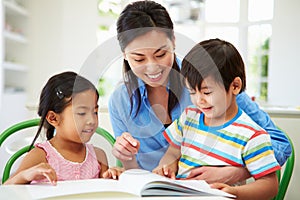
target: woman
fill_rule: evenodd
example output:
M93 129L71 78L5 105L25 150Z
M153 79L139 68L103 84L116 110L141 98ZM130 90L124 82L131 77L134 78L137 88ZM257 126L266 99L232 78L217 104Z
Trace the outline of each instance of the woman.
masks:
M123 72L124 83L119 86L113 93L109 101L109 112L114 133L116 137L116 142L113 149L114 156L121 161L123 165L126 169L133 168L140 168L151 170L156 166L168 147L168 143L164 138L162 133L169 124L174 120L179 117L185 107L191 104L189 94L181 84L179 72L181 62L176 58L175 51L175 40L172 21L166 9L161 5L152 1L139 1L128 5L122 12L117 22L118 39L124 57ZM289 142L284 133L277 129L270 119L271 118L256 105L244 92L237 96L237 102L240 108L244 110L252 119L270 133L275 154L278 161L281 165L285 162L291 151ZM204 179L209 182L222 182L230 184L243 180L249 177L247 170L243 168L229 167L200 167L192 170L188 178L199 179Z

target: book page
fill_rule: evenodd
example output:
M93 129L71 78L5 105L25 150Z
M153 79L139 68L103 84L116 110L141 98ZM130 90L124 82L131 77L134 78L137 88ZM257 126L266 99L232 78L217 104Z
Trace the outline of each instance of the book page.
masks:
M119 178L120 185L126 185L129 192L136 195L143 196L190 196L194 195L201 196L217 196L236 197L221 190L213 189L203 180L175 180L156 174L152 173L152 172L140 169L130 169L122 173Z
M109 179L86 179L88 180L58 181L56 186L54 186L49 183L44 183L24 185L26 188L28 192L32 197L34 199L39 199L60 196L71 195L76 194L80 194L96 192L125 192L123 187L119 185L117 180Z
M152 172L140 169L129 169L131 170L127 170L120 175L119 179L120 185L126 185L129 192L136 195L141 196L141 192L143 188L147 183L155 181L167 181L167 178L153 173Z

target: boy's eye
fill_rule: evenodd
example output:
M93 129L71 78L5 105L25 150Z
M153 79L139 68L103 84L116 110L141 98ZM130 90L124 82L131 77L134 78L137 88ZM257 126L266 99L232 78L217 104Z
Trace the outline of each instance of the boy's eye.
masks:
M140 62L144 61L144 59L134 59L135 62Z
M212 93L213 92L203 92L204 95L208 95Z

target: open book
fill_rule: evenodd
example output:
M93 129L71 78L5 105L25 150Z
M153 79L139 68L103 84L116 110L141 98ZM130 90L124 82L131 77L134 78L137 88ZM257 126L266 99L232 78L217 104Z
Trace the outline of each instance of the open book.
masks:
M232 195L217 189L212 189L205 181L189 180L174 180L140 169L130 169L132 170L127 170L120 175L119 180L105 179L93 179L73 181L61 181L57 183L57 186L53 186L48 183L46 184L39 184L25 185L31 197L35 199L49 198L50 197L59 196L100 192L109 192L114 194L119 193L124 193L136 196L213 196L236 197Z
M152 173L151 172L139 169L133 169L125 171L119 178L120 185L128 185L128 191L133 194L141 196L216 196L235 197L235 196L227 193L220 190L210 188L210 186L203 180L175 180Z

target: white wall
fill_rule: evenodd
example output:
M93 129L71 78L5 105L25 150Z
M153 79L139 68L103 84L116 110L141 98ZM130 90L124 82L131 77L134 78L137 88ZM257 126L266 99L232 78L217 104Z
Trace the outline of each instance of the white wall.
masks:
M270 42L270 50L269 81L269 103L273 105L296 106L300 106L300 94L297 90L300 85L300 61L299 57L300 37L299 39L300 31L300 11L299 13L300 4L300 0L275 0L273 27L273 33Z
M28 66L30 66L28 90L28 105L36 105L42 87L45 83L53 74L66 70L70 70L79 72L81 65L89 55L89 53L95 49L97 45L97 37L96 33L97 25L97 0L40 0L29 0L28 4L30 16L30 31L29 35L31 56L28 60Z

